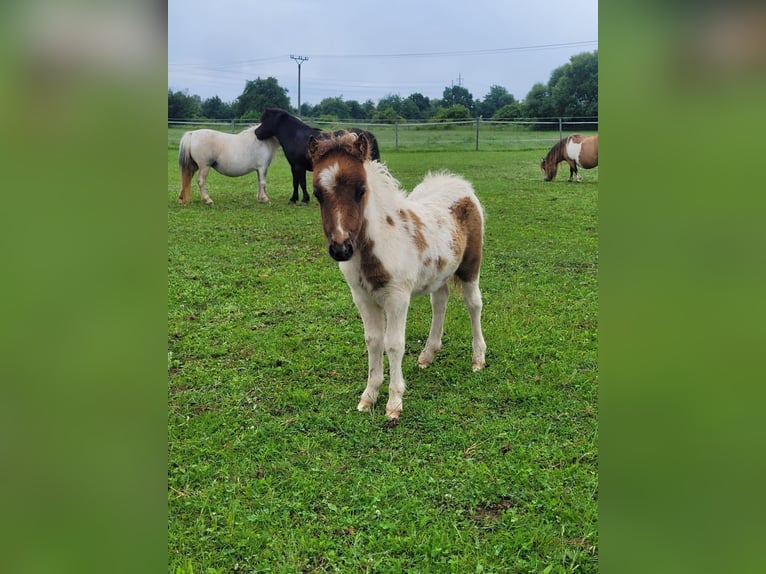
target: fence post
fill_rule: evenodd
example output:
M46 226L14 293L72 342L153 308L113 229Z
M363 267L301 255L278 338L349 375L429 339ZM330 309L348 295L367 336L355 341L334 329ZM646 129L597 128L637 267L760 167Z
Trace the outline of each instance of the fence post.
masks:
M231 132L234 133L235 133L235 119L232 118L231 123Z
M398 120L394 122L395 140L395 150L397 151L399 150L398 139L398 128L399 124Z
M560 117L558 118L559 128L559 138L560 140L563 139L562 122L562 118Z
M481 116L476 117L476 137L475 150L478 151L479 149L479 140L480 122Z

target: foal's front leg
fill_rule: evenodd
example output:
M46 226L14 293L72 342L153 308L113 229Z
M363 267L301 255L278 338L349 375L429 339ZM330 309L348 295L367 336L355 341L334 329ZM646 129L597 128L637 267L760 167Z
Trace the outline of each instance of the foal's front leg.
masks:
M409 295L396 298L392 297L386 305L386 327L384 339L385 350L388 357L390 382L389 383L389 397L386 408L386 416L390 419L398 419L402 410L403 396L405 389L405 384L402 371L402 363L405 346L405 336L406 322L409 304Z
M368 411L376 401L383 381L383 355L384 321L383 310L372 301L364 294L354 294L354 299L363 322L365 335L365 340L368 357L368 376L366 388L362 394L357 409L361 411Z
M570 167L570 176L568 180L569 182L573 182L574 179L579 182L581 182L582 178L578 172L577 163L573 160L567 160Z

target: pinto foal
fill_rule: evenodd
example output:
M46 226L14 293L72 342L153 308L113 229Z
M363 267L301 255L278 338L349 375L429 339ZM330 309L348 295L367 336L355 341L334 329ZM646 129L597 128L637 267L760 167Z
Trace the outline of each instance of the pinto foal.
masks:
M473 342L472 366L474 371L484 368L486 347L481 328L482 299L479 287L479 275L482 258L484 226L483 210L470 184L461 177L447 173L429 174L408 196L381 162L370 160L370 141L365 135L345 132L326 139L310 138L308 150L314 166L313 179L314 193L320 204L323 229L328 241L329 254L336 260L349 286L363 322L369 364L367 384L357 408L361 411L369 410L376 401L383 381L383 352L388 355L390 378L386 417L397 420L401 413L405 383L402 372L406 321L410 300L413 295L430 294L433 315L428 339L418 359L419 366L427 367L441 348L444 319L449 295L449 280L453 277L462 288L463 298L470 314Z
M586 136L578 134L572 134L556 143L541 161L540 167L545 181L552 181L556 176L559 162L567 161L570 168L570 175L568 181L572 182L574 177L578 183L582 181L582 176L578 173L578 168L591 169L598 166L598 135Z

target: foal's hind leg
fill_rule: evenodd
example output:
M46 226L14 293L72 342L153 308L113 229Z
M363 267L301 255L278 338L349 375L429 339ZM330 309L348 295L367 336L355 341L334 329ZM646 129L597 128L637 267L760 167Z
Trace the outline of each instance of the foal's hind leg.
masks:
M427 342L417 361L420 367L424 368L431 364L436 353L441 350L444 320L449 296L449 286L446 282L442 287L430 295L432 310L432 318L430 330Z
M299 184L302 190L302 203L308 205L310 201L309 194L308 196L307 189L306 172L307 171L303 170L300 179ZM296 197L297 200L297 194Z
M208 192L206 186L206 180L211 166L201 166L200 168L198 181L197 181L200 191L201 196L204 202L209 205L213 205L213 200L209 197Z
M486 344L483 335L481 325L481 313L483 304L478 282L479 281L463 282L463 297L469 313L471 321L472 335L472 369L475 371L482 369L485 365Z
M301 169L291 164L292 179L293 185L293 193L289 203L294 205L298 199L298 189L300 184L301 178ZM305 170L303 173L304 188L305 186Z
M185 205L189 203L191 199L191 188L194 171L187 170L182 168L181 171L181 179L182 185L180 193L178 198L178 202Z

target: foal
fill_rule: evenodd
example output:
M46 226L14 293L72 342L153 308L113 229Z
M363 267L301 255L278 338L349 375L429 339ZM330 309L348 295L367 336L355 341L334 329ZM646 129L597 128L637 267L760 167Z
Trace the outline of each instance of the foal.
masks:
M598 166L598 135L584 136L577 134L572 134L556 143L541 161L540 167L544 177L544 181L552 181L556 176L559 162L567 161L570 169L569 183L575 178L577 182L582 182L582 177L578 171L578 166L587 169L591 169Z
M209 129L202 129L184 132L179 144L179 164L182 186L178 201L183 204L188 204L191 199L191 185L194 174L199 170L199 177L197 182L203 201L209 205L214 204L207 191L206 181L211 168L225 176L236 177L257 171L259 185L257 198L259 202L270 203L266 191L266 179L269 166L280 144L276 138L261 140L254 134L257 125L246 128L238 134L231 134Z
M449 281L452 276L461 287L470 316L473 339L472 367L474 371L484 368L486 347L481 328L482 299L479 287L479 274L482 257L484 226L483 210L470 184L459 176L446 173L429 175L407 196L384 165L370 159L371 144L366 135L346 132L326 139L310 138L308 150L314 166L313 179L314 193L320 205L323 229L328 241L329 253L338 262L363 321L369 366L367 384L357 408L361 411L369 410L376 401L383 381L383 352L388 355L390 378L386 417L397 420L401 413L405 383L402 372L406 319L412 295L430 294L433 315L428 340L418 359L419 367L429 366L442 346L443 325L449 294Z

